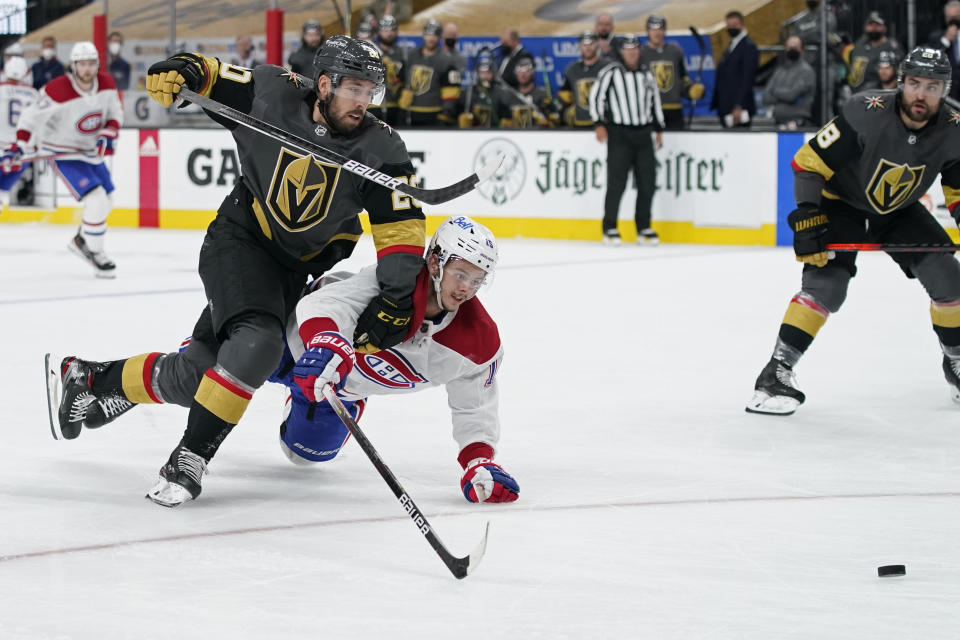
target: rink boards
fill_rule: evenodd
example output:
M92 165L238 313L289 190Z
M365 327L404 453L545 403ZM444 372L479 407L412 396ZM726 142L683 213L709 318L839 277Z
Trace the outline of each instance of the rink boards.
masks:
M437 131L407 130L402 133L422 187L443 187L467 176L501 153L505 162L491 180L453 202L424 208L431 227L450 214L466 214L481 219L502 237L599 240L606 181L606 146L597 142L592 131ZM716 244L769 245L791 243L789 230L782 221L793 206L791 158L805 137L796 133L681 133L665 133L663 148L658 151L657 189L653 205L653 224L665 241ZM122 129L112 164L114 183L112 225L175 228L205 228L239 177L239 166L233 137L225 129ZM36 207L7 207L0 217L1 222L45 221L72 225L80 218L76 203L47 167L39 167ZM620 229L627 241L635 237L633 215L636 192L632 179L620 204ZM925 199L952 227L938 184Z

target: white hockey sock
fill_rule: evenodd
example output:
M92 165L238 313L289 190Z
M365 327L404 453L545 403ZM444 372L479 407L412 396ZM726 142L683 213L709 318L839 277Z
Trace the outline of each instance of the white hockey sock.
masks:
M83 197L83 214L80 232L90 250L96 253L103 251L104 238L107 227L106 219L112 207L111 200L109 196L102 187L97 187Z

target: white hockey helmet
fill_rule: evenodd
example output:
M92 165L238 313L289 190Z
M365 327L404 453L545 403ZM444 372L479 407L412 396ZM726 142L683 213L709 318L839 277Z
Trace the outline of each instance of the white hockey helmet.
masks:
M12 56L3 64L3 72L8 80L19 81L26 77L28 70L27 64L25 60L22 56Z
M489 275L493 274L498 261L498 249L496 239L488 228L465 216L452 216L439 225L428 246L427 256L437 253L441 269L452 257L460 258L480 268Z
M74 62L88 60L94 60L99 62L99 53L93 43L89 41L82 41L75 43L71 50L70 57L71 62Z

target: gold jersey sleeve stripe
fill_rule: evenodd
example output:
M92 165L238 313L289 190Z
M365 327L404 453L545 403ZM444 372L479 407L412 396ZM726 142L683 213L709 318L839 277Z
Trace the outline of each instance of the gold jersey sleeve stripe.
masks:
M949 210L960 200L960 189L947 186L948 185L942 185L942 189L945 197L945 203Z
M378 255L385 249L397 245L415 246L425 248L426 224L424 219L411 219L402 221L379 224L372 224L371 228L375 246Z
M826 180L830 180L833 176L835 172L820 158L808 143L803 145L794 156L793 163L795 167L801 170L813 172L821 175Z

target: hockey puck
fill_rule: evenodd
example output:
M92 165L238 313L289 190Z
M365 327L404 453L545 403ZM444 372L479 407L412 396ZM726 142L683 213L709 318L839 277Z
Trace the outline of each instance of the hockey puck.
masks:
M905 565L887 565L878 567L877 572L879 577L883 577L904 576L906 573Z

